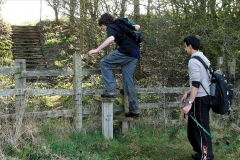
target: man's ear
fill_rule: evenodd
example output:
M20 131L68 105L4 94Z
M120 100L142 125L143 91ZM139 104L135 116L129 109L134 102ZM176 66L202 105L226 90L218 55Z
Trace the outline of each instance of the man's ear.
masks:
M189 44L188 48L189 46L189 50L190 48L192 51L192 48L193 50L192 45Z

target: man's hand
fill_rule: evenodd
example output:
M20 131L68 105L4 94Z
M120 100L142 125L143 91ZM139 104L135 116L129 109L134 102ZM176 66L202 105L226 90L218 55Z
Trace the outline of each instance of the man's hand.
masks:
M92 56L92 54L100 52L96 49L93 49L89 51L88 54L90 56Z
M186 102L185 102L187 98L188 94L186 93L185 93L182 98L181 101L182 105L185 105Z
M138 30L140 29L140 26L138 25L133 25L137 31Z
M187 104L182 110L182 111L184 114L188 114L188 113L190 110L192 106L192 104Z

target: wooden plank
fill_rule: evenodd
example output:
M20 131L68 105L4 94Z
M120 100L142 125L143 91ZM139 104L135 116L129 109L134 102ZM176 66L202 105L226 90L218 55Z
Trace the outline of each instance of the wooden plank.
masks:
M86 95L100 95L106 90L104 89L92 89L88 90L83 90L83 93L81 94Z
M24 114L24 117L27 118L39 118L56 117L72 117L74 116L73 112L75 111L73 110L49 110L51 111L34 112L28 112ZM16 118L16 114L6 114L8 115L4 115L0 116L0 121L6 120L9 119L14 119ZM134 120L134 119L130 117L130 118L122 116L113 116L114 121L115 120L126 121L130 121ZM83 110L83 115L87 116L87 115L91 114L90 110L86 108L84 109ZM120 106L114 106L113 109L113 111L122 111L122 107ZM147 107L142 107L139 109L151 109L155 107ZM157 104L154 106L157 108L159 108L159 105ZM170 102L173 103L179 103L177 102ZM177 107L180 105L174 105ZM144 105L146 105L145 103ZM141 104L140 105L141 107Z
M82 75L92 75L99 74L97 75L101 74L101 70L99 69L83 69L82 71ZM117 69L112 69L113 73L116 74L121 74L121 69L119 68L115 68Z
M164 108L163 104L165 103L162 102L158 102L160 103L143 103L139 104L139 109L151 109L160 108ZM178 102L166 102L165 107L170 108L175 108L180 106L181 105L180 101Z
M146 94L153 93L157 94L162 93L183 93L189 90L189 88L187 87L170 87L168 88L135 88L137 89L137 93L140 94L144 94L144 93ZM83 95L99 95L105 90L103 89L92 89L88 90L83 90Z
M74 110L72 109L68 110L54 110L38 112L27 112L24 114L24 118L43 118L60 117L74 117ZM16 118L16 114L6 114L8 115L4 115L0 116L0 121L5 121L10 119L15 120ZM89 109L83 109L83 116L87 116L91 113Z
M113 112L123 112L123 107L122 106L114 105L113 108ZM93 114L91 109L87 108L83 108L83 115L88 115ZM95 111L94 110L94 112L95 112Z
M73 90L61 89L27 89L26 92L27 95L74 95L74 94Z
M20 67L18 66L14 66L12 67L8 67L0 68L0 74L15 74L19 72L20 72Z
M6 89L4 90L0 90L0 96L7 96L18 95L23 91L16 89Z
M140 93L183 93L189 90L189 87L168 87L166 88L137 88L137 92Z
M5 90L0 90L0 96L4 96L19 95L25 94L28 95L74 95L73 90L61 89L25 89L21 90L15 89L7 89ZM99 95L105 90L103 89L94 89L90 90L83 90L83 95ZM148 93L147 91L143 93ZM154 92L149 92L149 93L153 93ZM171 91L170 93L172 93Z
M73 112L75 111L71 110L49 110L51 111L35 112L27 112L24 114L24 118L41 118L58 117L73 117ZM7 114L9 115L4 115L0 116L0 121L5 121L11 119L15 120L17 116L17 114Z
M36 112L29 113L25 116L28 117L41 118L45 117L43 118L49 117L47 118L54 117L73 117L73 110L49 110L51 111Z
M5 96L22 95L74 95L73 90L59 89L8 89L4 90L0 90L0 96Z
M61 76L74 75L74 74L73 70L69 69L70 70L46 70L30 71L26 71L22 72L21 76L23 77L27 77L44 76ZM90 75L101 74L101 73L100 69L83 69L81 75ZM113 69L114 74L120 74L121 72L121 70L119 69Z
M48 76L64 76L71 75L75 74L73 72L73 70L43 70L39 71L26 71L22 72L21 76L24 77L36 77L45 76L43 77Z

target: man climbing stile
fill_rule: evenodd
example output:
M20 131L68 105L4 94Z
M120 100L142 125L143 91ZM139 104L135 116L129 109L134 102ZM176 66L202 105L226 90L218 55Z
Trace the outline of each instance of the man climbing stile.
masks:
M97 49L93 49L88 52L89 56L92 56L92 54L97 53L104 48L108 46L111 42L115 41L119 47L107 56L100 60L100 65L101 71L106 89L106 91L100 96L109 98L112 97L116 97L120 92L113 74L112 69L120 66L121 68L124 84L124 89L127 93L129 105L129 112L124 115L127 117L138 117L139 115L138 103L137 94L134 82L134 74L137 62L140 56L140 48L138 44L134 41L129 38L127 38L116 23L114 23L115 17L110 13L107 12L100 16L99 22L99 26L107 32L107 38ZM141 27L138 25L133 25L137 31Z

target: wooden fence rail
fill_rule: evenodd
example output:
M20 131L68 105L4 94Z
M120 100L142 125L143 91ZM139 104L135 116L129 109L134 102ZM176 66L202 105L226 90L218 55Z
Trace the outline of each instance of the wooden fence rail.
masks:
M16 59L13 67L8 67L0 68L0 74L14 74L15 88L11 89L0 90L0 96L11 96L15 95L16 99L15 110L17 114L22 114L22 117L32 117L39 118L43 117L60 116L73 117L75 114L76 118L76 129L81 131L82 127L82 120L84 116L90 114L90 110L82 108L82 95L96 95L100 94L105 90L101 89L82 90L82 75L90 75L101 74L100 69L82 69L81 64L81 59L79 53L75 53L73 58L74 62L73 69L63 70L55 70L33 71L26 71L26 61L23 59ZM61 95L74 96L74 103L76 110L65 110L51 111L35 112L25 113L26 101L26 95ZM31 89L27 88L26 83L26 78L32 77L49 76L69 76L69 75L73 76L73 90L65 89ZM150 94L154 93L158 94L163 93L184 93L189 88L182 88L184 87L176 88L137 88L138 94ZM167 102L163 102L155 103L145 103L139 104L139 109L149 109L165 107L168 108L175 107L179 107L179 102ZM10 118L11 119L16 119L16 114L7 114L9 115L0 116L0 121ZM125 111L127 110L119 106L114 107L114 111ZM118 69L113 69L114 74L120 74L122 70ZM127 98L123 97L125 108L127 108ZM20 128L22 119L18 119Z

